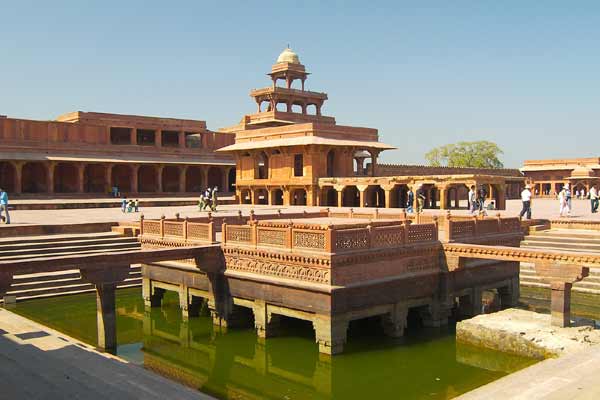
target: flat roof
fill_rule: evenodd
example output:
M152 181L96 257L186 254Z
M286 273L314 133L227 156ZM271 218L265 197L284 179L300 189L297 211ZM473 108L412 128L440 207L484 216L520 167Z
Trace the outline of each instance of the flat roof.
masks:
M241 151L246 150L279 147L315 145L346 146L368 148L373 148L385 150L397 148L380 142L374 141L344 140L314 136L302 136L298 137L275 139L270 139L242 142L227 146L216 150L218 152Z

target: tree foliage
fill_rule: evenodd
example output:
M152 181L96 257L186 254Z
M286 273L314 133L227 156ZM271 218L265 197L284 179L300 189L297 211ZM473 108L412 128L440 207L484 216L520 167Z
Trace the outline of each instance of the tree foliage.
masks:
M473 142L460 142L437 147L426 153L425 158L430 166L466 167L483 168L502 168L503 164L498 157L504 152L494 143L489 141L475 141Z

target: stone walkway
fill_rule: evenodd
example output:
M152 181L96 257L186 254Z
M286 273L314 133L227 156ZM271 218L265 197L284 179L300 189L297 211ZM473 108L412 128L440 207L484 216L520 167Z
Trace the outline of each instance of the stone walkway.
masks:
M539 399L550 400L593 400L600 399L600 345L589 349L566 355L556 359L549 359L495 381L456 398L458 400L535 400Z
M180 213L181 217L196 217L207 214L204 212L199 212L197 206L167 206L163 207L141 207L140 213L122 213L119 208L60 209L54 210L11 210L11 218L12 224L21 224L25 225L36 224L48 225L97 222L132 221L138 220L142 213L148 218L158 218L162 215L172 218L176 213ZM305 210L318 210L326 207L308 207L233 205L221 205L217 215L234 215L241 209L246 215L252 208L258 213L272 213L279 209L291 211ZM548 199L535 199L533 205L533 218L553 219L558 218L558 212L557 201ZM572 219L600 220L600 213L592 214L589 208L589 202L585 200L574 200ZM506 210L500 212L502 216L517 216L521 208L521 202L517 200L508 200ZM469 215L468 210L453 210L452 214ZM399 209L381 209L381 213L390 212L397 212ZM425 214L444 212L437 210L425 210ZM495 215L499 211L490 211L489 215ZM368 208L364 210L373 210L373 208ZM0 224L0 229L5 225Z
M214 399L209 396L176 383L116 357L97 352L89 346L58 332L21 317L6 310L0 308L0 375L2 379L2 388L0 392L0 399L128 399Z

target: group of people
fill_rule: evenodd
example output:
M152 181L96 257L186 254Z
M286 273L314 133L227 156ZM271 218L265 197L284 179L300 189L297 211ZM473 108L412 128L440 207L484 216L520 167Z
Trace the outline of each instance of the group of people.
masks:
M208 208L210 210L214 212L217 210L218 199L217 195L218 189L217 185L213 188L207 188L204 193L200 195L199 201L198 203L199 211L203 211Z
M138 199L132 200L134 199L129 199L129 200L124 196L123 195L121 202L121 211L124 213L139 212L139 201Z
M486 207L485 203L488 195L488 193L484 185L482 185L477 189L475 185L471 185L469 189L468 196L468 208L472 215L477 213L482 214L487 214L485 210L495 210L495 205L492 200Z
M577 190L575 191L575 195L574 197L568 182L561 189L557 195L558 203L559 201L559 216L570 216L572 209L572 198L583 199L589 197L590 201L591 213L597 213L600 199L598 190L594 184L586 195L585 189ZM530 185L526 185L524 189L521 193L521 198L523 206L520 215L521 219L526 214L527 219L531 219L531 200L532 194Z

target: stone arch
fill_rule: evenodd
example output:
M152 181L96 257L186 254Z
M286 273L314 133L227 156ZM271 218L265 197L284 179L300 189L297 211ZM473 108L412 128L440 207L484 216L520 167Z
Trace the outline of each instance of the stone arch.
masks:
M252 195L250 189L242 189L240 192L240 203L243 204L252 204L252 200L251 195Z
M298 189L294 189L291 191L290 198L291 205L307 205L307 193L305 189L299 188Z
M186 170L185 175L186 173L186 183L185 192L202 192L203 188L202 175L202 168L195 166L189 166Z
M163 192L179 192L179 181L181 172L179 167L170 165L163 167L161 174L162 186Z
M366 204L361 206L371 207L375 207L384 208L385 206L385 193L384 189L379 186L369 186L366 190L365 197L366 195Z
M73 163L61 163L56 163L54 170L54 191L57 193L73 193L78 191L78 180L79 174L77 166Z
M16 168L14 164L10 162L6 161L0 161L0 187L9 193L17 191Z
M269 159L267 154L263 150L256 155L255 174L254 179L269 179Z
M336 207L338 206L337 189L336 191L334 187L328 186L326 186L321 189L321 205L324 206L332 207Z
M158 192L158 179L159 179L156 167L153 165L141 165L138 170L138 192Z
M22 193L44 193L48 191L48 166L42 162L28 162L23 165L22 170Z
M228 175L228 181L229 187L227 188L229 192L235 192L236 182L236 169L237 168L233 167L229 170Z
M273 189L271 193L271 204L274 205L283 205L283 190L281 189Z
M356 186L347 186L343 189L342 196L342 207L359 207L360 201L360 196L359 191Z
M216 186L221 190L222 190L221 186L223 181L223 172L221 168L213 166L214 167L210 167L208 171L207 184L208 187L213 188Z
M311 115L317 115L318 111L318 106L315 104L307 104L306 107L306 114Z
M125 164L117 164L113 166L111 176L112 176L111 183L112 187L116 186L122 194L131 191L132 191L132 166Z
M400 184L394 186L390 193L390 208L407 208L409 188L407 184Z
M84 178L84 191L88 193L103 193L110 192L110 188L106 187L107 183L105 178L106 176L106 166L99 164L87 164L84 169L83 180Z
M268 196L269 194L267 190L263 188L259 188L261 189L256 189L254 193L255 197L255 199L254 204L259 205L267 205L269 204L269 200Z

